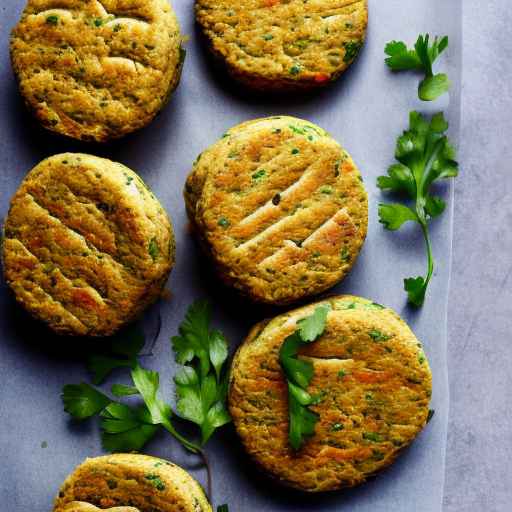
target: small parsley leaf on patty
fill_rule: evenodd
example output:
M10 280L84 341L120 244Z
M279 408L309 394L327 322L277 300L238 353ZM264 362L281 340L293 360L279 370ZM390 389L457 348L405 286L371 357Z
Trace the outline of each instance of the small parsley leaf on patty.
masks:
M315 399L307 390L314 375L314 368L312 363L298 358L298 352L301 347L317 340L325 332L327 316L331 308L327 305L323 305L316 308L313 314L297 322L298 329L286 338L280 350L279 361L287 379L289 403L289 442L294 450L298 450L302 446L305 437L313 435L319 418L315 412L310 410L309 406L314 405Z
M312 315L298 321L299 330L301 339L305 342L313 342L324 332L326 324L326 319L330 308L326 306L318 307Z
M428 226L430 220L442 214L445 208L445 202L440 198L432 195L430 190L434 182L443 179L455 178L458 174L458 167L455 152L446 135L448 124L442 113L435 114L430 121L417 112L410 112L410 127L398 138L395 155L398 164L390 166L387 176L380 176L376 183L381 190L402 194L412 202L411 206L396 203L379 205L379 213L380 221L386 229L393 231L398 229L408 222L419 223L426 243L428 266L426 276L405 279L404 286L409 302L415 306L421 306L424 302L426 291L434 270L434 261Z
M385 48L385 52L388 56L385 61L389 68L394 71L411 70L417 70L424 71L425 77L420 83L418 89L418 95L421 100L426 101L431 101L436 99L445 93L450 89L451 83L446 74L442 73L436 74L433 73L433 64L440 55L448 46L448 37L446 36L441 38L435 37L431 44L429 42L429 34L419 36L413 49L409 49L405 43L400 41L392 41L387 44Z

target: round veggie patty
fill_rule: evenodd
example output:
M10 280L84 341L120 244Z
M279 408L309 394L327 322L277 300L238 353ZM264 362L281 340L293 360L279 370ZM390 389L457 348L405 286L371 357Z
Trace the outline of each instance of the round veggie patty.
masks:
M421 345L408 326L391 310L362 298L350 296L339 296L289 312L255 326L239 350L233 363L229 394L229 407L238 433L248 453L265 471L285 485L311 492L335 490L360 484L393 462L400 451L410 444L423 428L428 420L431 391L431 371ZM291 449L288 437L288 388L279 360L279 351L286 337L295 331L299 320L310 315L322 304L331 305L324 334L315 342L300 350L300 356L314 364L314 376L308 391L317 401L309 408L320 416L314 435L306 440L299 451Z
M196 17L214 54L226 64L229 72L249 87L262 90L309 89L325 85L336 79L347 69L357 56L364 42L368 18L367 0L196 0Z
M185 186L185 198L189 215L207 252L213 260L223 280L254 300L274 304L288 303L325 290L340 281L353 266L366 235L368 216L367 195L359 172L351 158L324 130L309 122L291 117L281 116L250 121L230 129L221 140L205 151L196 162Z
M4 228L3 256L5 277L20 303L31 313L61 334L100 336L110 335L139 315L145 308L159 297L174 263L175 245L172 227L168 216L156 198L138 175L121 164L89 155L67 153L48 158L35 167L25 178L12 200Z
M88 459L83 463L65 480L55 501L54 512L91 512L107 509L113 512L212 512L211 507L202 488L188 473L178 466L165 460L149 456L136 454L117 454Z
M13 67L25 102L42 124L48 129L77 139L103 141L120 137L148 124L161 109L179 81L183 58L178 20L167 0L58 0L29 0L20 21L13 31L11 38L11 55Z
M125 506L118 507L114 507L106 509L100 509L93 505L83 502L74 501L67 504L62 510L62 512L96 512L100 511L107 512L140 512L139 510L133 507L123 507Z

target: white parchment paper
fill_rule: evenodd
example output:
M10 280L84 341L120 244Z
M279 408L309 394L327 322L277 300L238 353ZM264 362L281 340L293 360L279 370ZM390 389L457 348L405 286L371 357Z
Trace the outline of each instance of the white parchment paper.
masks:
M159 308L164 324L153 357L145 358L146 365L161 372L164 392L172 397L172 355L168 340L175 333L189 303L196 298L209 297L214 305L216 326L224 330L234 350L253 324L272 311L249 305L218 285L189 233L182 196L183 183L195 157L232 126L247 119L285 113L310 120L326 129L347 148L362 171L370 198L370 222L367 242L352 274L332 292L359 294L390 306L405 317L424 344L435 376L432 405L437 414L418 439L394 466L373 481L355 490L323 496L307 496L280 488L258 473L247 459L231 426L213 439L208 448L214 472L214 502L229 504L232 512L268 511L433 512L441 511L448 404L446 353L446 317L451 249L451 209L431 225L437 268L425 306L416 313L405 306L402 278L425 272L423 240L417 228L389 234L377 222L377 203L382 198L374 183L392 162L396 137L406 126L411 108L430 113L444 108L451 123L451 138L458 140L461 2L457 0L370 0L370 19L367 43L358 61L337 84L308 98L291 95L281 100L255 99L214 70L194 28L192 0L173 1L184 32L190 36L183 79L169 106L149 128L108 146L99 147L60 139L38 128L24 110L13 79L8 56L8 36L24 5L23 0L3 0L0 6L0 142L0 216L6 216L9 200L28 170L46 156L64 151L84 151L121 161L141 174L168 210L174 222L178 245L177 264L170 281L171 298L146 315L149 331ZM0 509L6 512L51 511L52 500L65 476L86 457L102 454L98 425L92 422L76 426L63 412L59 394L64 384L88 379L77 352L77 340L59 341L20 310L2 280L0 287ZM412 43L420 32L450 36L450 49L441 63L454 82L452 93L430 106L417 101L416 89L419 77L413 74L392 75L384 65L383 47L388 40L403 39ZM205 475L197 460L185 453L169 436L161 435L147 447L147 452L180 462L204 483ZM451 201L453 191L446 187L442 193Z

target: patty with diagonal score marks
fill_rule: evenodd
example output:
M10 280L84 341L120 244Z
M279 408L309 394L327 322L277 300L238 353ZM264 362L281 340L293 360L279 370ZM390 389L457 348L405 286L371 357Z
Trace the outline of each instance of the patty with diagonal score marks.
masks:
M29 0L18 25L13 29L11 37L11 58L22 96L29 108L46 128L64 135L78 139L102 142L123 136L148 124L162 108L179 82L184 55L181 45L182 40L177 19L167 0Z
M138 454L116 454L87 459L65 480L55 501L54 512L92 512L96 511L127 512L212 512L212 508L202 488L190 474L175 464L159 458Z
M277 90L310 89L324 86L337 79L355 60L364 42L368 19L368 0L196 0L196 18L204 33L208 44L216 57L225 64L230 74L250 88L260 90Z
M230 129L221 140L205 151L197 160L186 182L185 199L189 216L207 253L211 256L222 279L255 301L273 304L285 304L324 291L339 282L352 268L366 236L368 219L367 195L359 172L349 154L322 129L310 122L291 117L281 116L250 121Z
M421 344L403 320L393 311L363 298L351 296L339 296L289 312L256 325L238 351L232 365L229 393L229 408L238 433L247 451L261 468L283 484L309 492L330 491L354 486L362 483L392 463L400 452L416 438L428 421L432 382L431 370ZM321 303L331 306L324 333L317 341L301 349L300 357L313 363L314 376L308 391L318 399L310 409L320 416L313 436L307 438L300 450L294 451L288 441L288 388L279 361L279 351L285 339L297 329L297 321L312 314Z
M172 226L167 214L151 191L138 175L121 164L89 155L67 153L48 158L35 167L25 178L12 200L4 228L3 259L5 276L18 301L35 317L45 322L58 334L98 336L109 336L134 319L160 296L174 263L175 245Z

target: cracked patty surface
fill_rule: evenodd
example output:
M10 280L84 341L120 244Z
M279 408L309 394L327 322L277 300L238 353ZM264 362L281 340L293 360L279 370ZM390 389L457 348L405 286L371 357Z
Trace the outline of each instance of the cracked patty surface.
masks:
M172 227L168 216L156 198L138 175L121 164L89 155L68 153L51 157L37 165L25 178L12 200L4 228L3 258L6 281L14 292L18 301L31 313L60 334L100 336L110 335L135 318L148 306L159 297L174 263L175 245Z
M364 42L368 17L367 0L196 0L196 17L214 54L226 64L230 73L253 89L276 89L312 88L324 85L337 78L347 69L357 56Z
M362 298L350 296L338 296L284 314L254 327L235 357L232 368L229 396L229 407L238 433L248 453L269 474L283 484L311 492L335 490L360 484L393 462L400 451L411 443L427 423L432 384L429 365L420 343L406 324L391 310ZM279 363L279 350L286 337L296 330L298 320L312 314L317 306L326 303L331 305L325 332L319 340L301 350L300 355L314 364L314 376L308 391L320 401L310 408L320 416L313 437L307 438L302 448L296 453L288 443L288 410L287 385Z
M248 121L229 130L222 139L204 152L195 163L185 187L185 198L189 215L207 252L212 258L223 280L254 300L269 303L287 303L325 290L339 282L353 266L366 235L368 216L367 195L359 172L350 156L324 130L309 122L291 117L282 116Z
M176 16L167 0L29 0L20 21L11 34L11 58L22 96L30 109L47 129L78 139L102 141L120 137L148 124L163 106L178 83L182 65L181 37Z
M212 512L211 507L202 488L188 473L178 466L165 460L149 456L136 454L117 454L87 459L65 480L55 501L54 512L92 512L107 509L113 512Z

